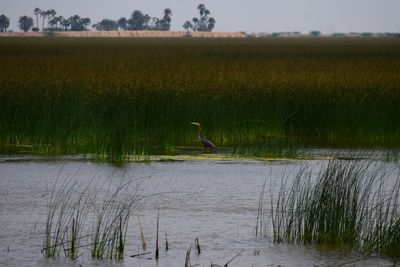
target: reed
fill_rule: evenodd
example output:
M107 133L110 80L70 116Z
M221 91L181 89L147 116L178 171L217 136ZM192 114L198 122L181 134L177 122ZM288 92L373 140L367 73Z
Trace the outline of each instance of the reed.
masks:
M107 193L103 187L97 188L93 188L92 182L86 184L78 181L77 177L72 177L65 180L59 184L59 178L55 183L50 195L48 205L42 252L45 258L55 258L60 256L61 252L67 257L73 260L79 257L79 249L86 247L90 247L91 254L93 259L121 260L124 258L127 229L130 217L141 199L139 195L141 181L137 180L131 180L120 185L112 192ZM91 242L82 243L83 240L91 240Z
M198 238L195 239L195 244L197 255L200 255L201 253L201 249L200 244Z
M138 218L139 225L140 231L140 235L142 243L142 247L143 251L146 251L147 247L147 243L145 238L144 233L140 220L139 216Z
M184 266L187 267L191 267L190 259L191 249L191 245L190 245L186 252L185 262Z
M362 237L363 246L362 247L364 253L376 253L379 255L385 255L393 258L395 262L400 260L400 241L399 243L400 231L399 225L400 219L400 180L398 176L396 181L391 185L387 185L383 182L380 183L376 193L373 197L374 208L372 212L366 216L368 221L369 221Z
M88 210L88 206L83 203L90 203L91 199L91 194L85 195L82 191L80 194L78 188L83 185L79 183L72 178L69 178L62 182L61 186L57 188L57 183L55 183L50 195L47 210L46 224L45 228L42 252L45 258L54 258L60 256L61 251L63 251L65 256L75 260L78 256L78 250L80 246L80 242L83 237L82 233L85 222L87 218Z
M283 242L313 244L325 244L336 245L342 248L354 249L368 255L376 253L398 259L398 225L400 213L400 181L398 168L394 173L387 172L388 167L382 163L368 161L346 160L332 160L317 173L313 170L305 167L281 180L277 196L274 193L274 189L267 187L265 183L260 196L257 221L256 236L268 236L267 225L272 227L272 239L276 242ZM266 194L270 195L269 203L266 202ZM270 224L267 220L271 220Z
M22 39L2 38L0 44L0 153L78 154L88 153L109 161L146 160L151 154L174 153L174 146L194 146L195 133L187 122L200 121L209 137L219 148L230 148L237 155L274 156L295 156L299 147L397 147L400 143L400 92L400 68L398 62L400 54L400 41L396 39L273 39L266 40L244 39L240 40L138 39L86 39L74 38Z
M158 260L159 258L159 210L157 215L156 232L156 243L155 248L156 246L155 255L155 259Z
M128 181L117 188L115 192L106 197L98 210L96 210L96 218L94 222L92 233L91 254L93 259L123 260L125 251L126 235L129 221L133 211L138 203L139 198L138 195L138 185L132 184L132 181Z
M168 236L166 231L165 233L165 250L168 251L169 249Z

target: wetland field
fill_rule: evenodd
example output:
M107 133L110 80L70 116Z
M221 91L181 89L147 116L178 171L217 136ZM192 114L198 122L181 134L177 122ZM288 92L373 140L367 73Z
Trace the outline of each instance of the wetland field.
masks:
M45 37L41 38L0 38L0 266L139 266L145 267L238 266L286 266L397 266L400 255L400 38L269 38L265 39L129 38L74 38ZM197 138L197 127L190 122L200 122L204 133L218 148L206 152Z
M151 39L19 38L1 38L0 43L0 148L1 153L70 154L88 154L114 161L124 161L129 155L139 157L157 154L175 154L192 146L197 146L196 131L188 122L196 121L202 123L204 132L222 151L230 154L263 157L278 156L293 157L299 148L397 148L400 143L400 39L363 38L245 39Z

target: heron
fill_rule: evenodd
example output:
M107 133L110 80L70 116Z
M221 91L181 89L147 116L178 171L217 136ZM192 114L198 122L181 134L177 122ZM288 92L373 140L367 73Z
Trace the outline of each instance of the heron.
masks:
M190 124L198 126L198 138L200 142L201 142L204 147L206 151L207 153L208 151L208 149L216 149L216 146L209 140L205 137L203 135L201 129L201 124L197 122L191 122Z

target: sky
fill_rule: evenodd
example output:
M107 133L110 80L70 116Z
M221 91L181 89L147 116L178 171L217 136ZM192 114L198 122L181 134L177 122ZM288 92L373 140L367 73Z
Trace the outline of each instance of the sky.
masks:
M294 31L306 33L313 30L329 33L339 32L343 33L352 32L400 32L400 0L205 0L201 1L195 0L64 0L0 0L0 14L4 14L10 18L10 29L18 32L18 17L28 15L34 18L33 11L38 6L41 10L55 9L60 16L67 17L77 14L83 17L89 17L93 24L104 18L117 20L121 17L129 17L134 9L138 10L153 17L163 17L163 9L168 8L172 9L173 14L171 30L183 30L182 26L184 22L198 16L196 7L202 2L211 12L211 16L215 18L216 22L214 31L244 31L248 33Z

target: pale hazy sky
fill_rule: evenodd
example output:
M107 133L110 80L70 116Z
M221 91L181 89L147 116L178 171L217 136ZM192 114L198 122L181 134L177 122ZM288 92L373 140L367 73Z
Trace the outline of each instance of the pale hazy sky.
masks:
M162 17L164 8L171 8L173 13L172 22L172 30L182 30L182 26L185 21L198 15L196 8L198 4L204 3L216 20L215 31L277 32L282 31L300 31L306 33L312 30L318 30L325 33L342 32L400 32L400 0L213 0L206 0L202 1L194 0L70 0L63 1L58 0L0 0L0 14L4 14L10 18L12 30L19 31L17 24L19 16L28 15L34 18L33 10L36 6L42 9L55 9L59 15L66 17L77 14L83 17L89 17L93 24L104 18L117 19L121 17L129 17L133 10L137 9L153 17Z

